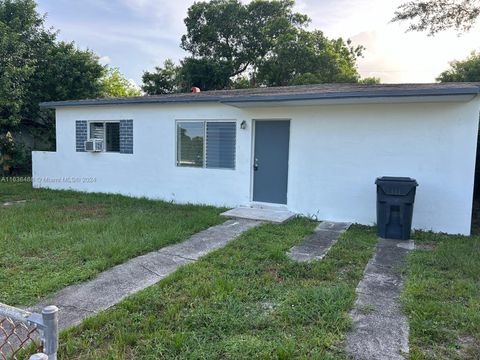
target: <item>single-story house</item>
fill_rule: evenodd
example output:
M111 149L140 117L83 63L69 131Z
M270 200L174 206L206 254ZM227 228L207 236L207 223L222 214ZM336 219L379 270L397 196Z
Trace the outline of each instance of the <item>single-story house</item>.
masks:
M466 234L470 232L480 101L480 85L473 83L447 83L443 84L414 84L368 85L336 84L216 91L138 97L49 102L40 105L56 110L56 152L33 152L33 186L57 189L73 189L81 191L113 193L184 203L207 204L230 207L267 205L287 208L291 211L324 220L343 221L372 224L376 221L376 194L375 179L380 176L403 176L415 178L419 182L413 216L413 228L442 232Z

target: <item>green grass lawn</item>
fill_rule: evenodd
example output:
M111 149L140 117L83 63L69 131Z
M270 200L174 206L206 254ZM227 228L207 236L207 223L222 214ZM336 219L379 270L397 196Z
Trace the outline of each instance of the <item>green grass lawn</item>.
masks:
M451 236L429 233L416 233L414 237L417 244L423 248L410 253L406 270L407 281L403 296L403 304L410 321L410 337L411 359L480 359L480 236L465 237L461 236Z
M66 359L287 359L295 358L324 359L344 358L342 341L351 324L348 314L355 299L355 289L372 254L377 239L372 228L356 226L343 235L323 261L308 263L296 263L286 258L286 251L312 231L316 223L305 219L296 219L281 225L266 224L247 232L224 248L210 254L196 263L185 266L156 285L130 297L113 308L87 320L80 326L63 333L60 342L61 346L60 357Z
M343 339L351 324L348 314L355 299L355 289L372 254L376 239L374 227L354 226L345 233L323 261L297 264L286 257L286 251L312 231L315 226L313 221L299 218L281 225L266 224L247 232L224 248L180 269L159 283L127 299L111 309L62 334L60 357L64 359L272 359L345 359ZM223 221L219 215L222 209L202 206L180 205L121 196L32 189L30 184L0 183L0 301L15 305L27 305L72 283L83 281L114 265L136 256L188 238L191 234ZM401 302L410 321L411 359L480 359L480 235L468 237L417 232L414 237L420 249L410 252L405 269L406 282ZM3 206L4 201L28 200L24 203Z
M168 244L178 242L201 230L224 221L219 215L222 209L204 206L178 205L164 202L130 198L114 195L90 194L66 191L56 191L32 189L30 183L0 183L0 301L12 305L28 305L53 292L73 283L87 280L102 271L135 256L158 249ZM27 202L6 206L2 203L13 200L25 200Z

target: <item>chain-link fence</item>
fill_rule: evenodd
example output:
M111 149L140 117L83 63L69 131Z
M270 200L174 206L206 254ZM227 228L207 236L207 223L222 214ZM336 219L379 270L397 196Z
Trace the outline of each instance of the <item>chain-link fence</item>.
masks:
M44 308L41 313L33 313L0 303L0 360L21 359L27 358L32 354L31 359L42 359L57 360L58 338L58 308L54 306L49 306Z

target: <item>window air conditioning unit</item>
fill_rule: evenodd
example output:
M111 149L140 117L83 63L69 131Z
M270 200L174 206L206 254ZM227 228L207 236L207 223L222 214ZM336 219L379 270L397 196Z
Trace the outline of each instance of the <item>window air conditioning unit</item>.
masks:
M103 140L99 139L92 139L85 141L85 151L90 152L99 152L103 151Z

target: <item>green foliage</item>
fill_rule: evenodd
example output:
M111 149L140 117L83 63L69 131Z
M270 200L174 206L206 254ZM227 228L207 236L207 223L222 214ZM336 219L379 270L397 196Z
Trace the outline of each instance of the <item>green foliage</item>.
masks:
M427 31L432 35L438 32L448 29L454 29L460 32L470 30L480 15L480 0L413 0L399 6L392 21L415 21L409 25L409 30L420 31Z
M365 77L367 78L363 78L358 81L359 84L372 85L376 84L380 84L381 83L381 79L377 77Z
M179 67L175 65L171 59L167 59L164 63L164 67L155 67L155 72L144 72L142 79L143 83L142 90L146 93L150 95L167 94L173 93L178 91L179 87L178 81L178 77Z
M222 64L225 69L229 68L229 77L242 73L251 65L254 69L261 58L265 56L275 44L275 39L284 34L307 24L309 20L307 16L293 12L294 1L290 0L269 1L263 0L255 0L247 4L243 4L237 0L215 0L208 2L196 2L189 8L185 24L187 28L187 34L182 36L182 48L188 51L195 57L207 58Z
M52 113L41 111L38 104L45 101L92 98L101 96L102 87L100 81L105 72L105 68L99 64L97 55L90 51L79 50L73 43L57 42L52 41L42 46L34 55L37 60L35 70L29 80L26 100L22 110L22 117L23 121L35 122L45 124L49 130L54 131L54 119Z
M232 88L237 89L241 89L250 88L251 86L251 82L249 78L245 76L240 76L234 79L232 83Z
M33 189L30 183L20 183L8 182L8 178L0 178L0 203L24 199L27 202L9 206L0 206L0 290L0 302L17 305L31 304L48 295L71 284L84 281L113 266L122 263L131 258L186 239L195 233L224 221L219 215L222 209L207 206L181 205L143 199L130 198L117 195L91 194L68 191L57 191Z
M15 150L15 145L13 137L11 133L7 132L4 136L0 134L0 167L1 165L0 172L3 175L8 175L10 172L12 164L11 163L12 159L12 155Z
M233 72L243 67L245 62L247 62L246 53L242 51L244 44L243 37L244 31L243 26L246 16L246 8L239 0L214 0L210 2L195 2L188 10L188 14L184 21L187 28L187 34L182 36L181 43L182 48L197 57L206 57L211 59L229 62Z
M31 168L31 162L30 149L20 142L15 140L10 131L5 134L0 134L0 175L4 176L19 175L29 173Z
M104 75L105 69L98 62L97 56L90 51L79 50L73 43L57 42L57 33L45 27L44 18L36 10L35 0L0 0L0 136L10 130L16 139L22 139L19 135L20 129L26 129L34 138L41 138L43 143L54 138L54 119L52 111L40 111L39 102L54 100L81 99L101 96L101 87L99 79ZM13 161L19 167L27 168L30 160L17 152ZM23 146L25 154L30 150ZM50 148L54 146L52 141Z
M1 107L0 125L1 129L13 129L24 121L28 123L35 122L40 123L52 121L47 112L47 119L43 119L38 105L41 101L73 99L98 96L100 88L98 80L103 74L104 70L98 63L96 55L89 51L82 51L76 48L72 43L56 42L56 32L45 28L44 18L36 12L36 3L32 0L0 0L0 54L0 99L5 105Z
M259 67L258 78L259 83L270 86L296 85L320 83L345 82L357 82L359 77L355 64L357 57L361 55L363 47L352 47L349 41L346 42L342 39L331 40L325 37L321 31L310 32L301 30L281 37L276 45L272 50L272 56L263 60Z
M21 123L23 105L28 102L27 96L29 79L34 73L38 59L34 56L35 52L42 48L43 44L52 40L55 35L44 27L43 20L36 12L36 3L32 0L0 0L0 129L11 128Z
M189 8L185 23L188 32L181 38L181 47L192 54L181 61L180 67L169 66L176 71L168 71L168 67L156 69L155 73L144 73L144 90L150 94L189 91L193 85L205 90L265 86L335 82L357 82L359 77L356 67L356 60L362 54L363 46L353 47L349 40L338 39L332 40L325 37L321 31L308 32L304 29L310 20L307 15L293 12L294 0L255 0L245 4L237 0L214 0L207 2L196 2Z
M144 83L142 87L143 91L149 95L168 94L178 92L189 92L193 86L199 87L203 91L207 90L222 89L231 86L230 73L231 69L228 63L220 62L205 58L199 58L187 57L181 61L180 66L176 66L171 60L167 59L164 64L164 67L156 67L154 72L144 72L142 79Z
M454 61L450 63L450 69L447 70L441 73L437 79L437 81L446 82L480 82L480 53L472 52L469 57L464 60L460 61Z
M230 73L231 69L228 63L215 61L205 58L198 59L187 57L182 61L179 73L180 86L180 90L186 92L190 91L191 87L194 86L198 87L202 90L208 90L221 89L229 87L231 83L230 78Z
M118 68L108 68L106 73L100 81L102 89L102 97L124 97L139 96L143 93L131 82L127 79L123 75Z

